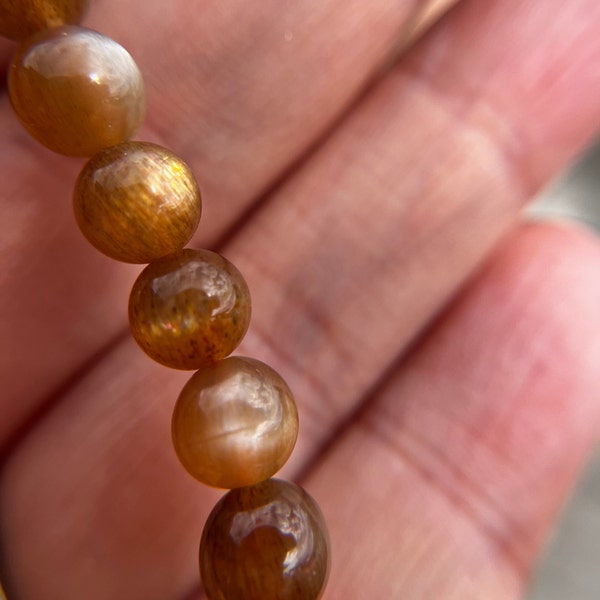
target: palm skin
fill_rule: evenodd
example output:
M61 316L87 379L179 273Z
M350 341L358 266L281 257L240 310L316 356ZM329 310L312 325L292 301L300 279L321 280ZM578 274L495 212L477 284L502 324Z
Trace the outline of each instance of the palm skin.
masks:
M250 284L254 307L252 326L238 353L265 360L286 378L298 400L302 428L296 452L282 475L299 479L321 504L331 529L334 558L326 599L511 599L521 597L547 532L599 432L600 247L592 235L564 226L522 224L521 207L590 140L600 125L599 6L595 0L577 0L557 8L552 0L465 0L385 73L421 3L395 0L359 0L172 3L96 1L86 24L119 40L134 55L146 77L149 102L147 125L138 137L170 146L194 168L205 196L204 216L194 245L216 248L238 265ZM1 241L2 381L0 516L3 579L12 600L185 600L198 597L197 546L203 522L219 494L193 482L176 462L169 440L170 412L187 374L164 369L144 357L126 333L126 297L138 268L114 263L89 249L73 223L68 200L80 164L37 147L16 124L4 89L0 109L2 187L0 205L5 231ZM2 46L6 64L11 46Z

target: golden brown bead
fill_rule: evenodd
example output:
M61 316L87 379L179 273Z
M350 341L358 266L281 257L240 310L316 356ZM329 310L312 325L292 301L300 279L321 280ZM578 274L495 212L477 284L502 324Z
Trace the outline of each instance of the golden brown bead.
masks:
M209 516L203 532L200 548L200 568L204 588L209 600L316 600L321 597L328 575L330 556L328 536L323 516L315 501L299 485L271 478L254 486L231 490L218 503Z
M182 391L175 406L172 423L173 442L178 456L186 470L195 478L208 485L224 488L240 487L255 484L275 474L287 460L293 449L298 431L298 415L291 391L279 374L266 364L254 359L242 357L231 357L217 363L205 366L193 375Z
M200 217L201 207L200 195L197 184L189 167L169 150L155 144L140 142L126 142L97 153L84 167L76 183L73 202L76 219L83 234L97 249L114 259L131 263L147 263L183 248L195 231Z
M129 318L133 336L142 349L154 360L169 367L180 369L197 369L206 364L222 359L232 352L242 339L249 325L251 311L249 289L238 269L223 257L211 251L185 249L177 253L155 261L144 269L134 284L129 301Z
M17 116L25 128L35 139L55 152L75 156L91 156L102 149L129 139L142 123L145 112L145 96L143 80L139 69L127 51L113 40L92 30L68 25L42 31L27 39L19 48L11 64L8 81L10 99Z
M16 40L21 40L40 30L65 24L76 24L80 22L87 10L89 0L0 0L0 35Z

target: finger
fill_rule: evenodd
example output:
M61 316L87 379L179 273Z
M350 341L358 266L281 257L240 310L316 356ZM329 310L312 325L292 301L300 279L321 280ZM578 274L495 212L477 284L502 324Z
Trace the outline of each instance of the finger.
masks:
M514 219L526 193L511 181L513 170L504 160L506 139L492 126L488 136L474 134L472 121L455 119L432 100L415 71L415 55L409 76L400 65L289 184L276 194L227 249L250 277L256 305L255 323L242 352L267 359L289 379L299 399L304 425L294 465L298 470L356 408L364 394L473 269ZM25 438L2 472L1 520L13 580L25 597L84 597L164 598L196 580L195 547L208 502L206 492L192 484L174 463L168 443L168 398L174 399L183 377L151 365L127 342L75 387L59 406ZM548 29L547 23L527 19L531 4L503 2L491 9L475 2L436 33L443 42L475 20L481 24L472 46L483 49L486 38L494 51L466 83L463 76L474 53L465 47L440 67L444 80L450 64L457 70L456 89L445 91L458 106L481 94L471 116L477 124L485 113L487 80L480 91L472 87L484 74L495 71L498 90L520 79L521 70L532 72L524 42L571 56L579 46L578 70L566 72L552 93L561 110L548 115L543 143L554 143L565 160L585 138L598 116L594 104L575 111L578 89L593 80L595 63L589 55L586 34L596 41L594 22L583 33ZM508 62L492 45L495 35L507 39L511 15L530 26L519 31L522 53ZM525 153L532 175L528 185L536 187L555 165L534 143ZM511 111L511 129L529 141L530 106L523 106L523 118L516 109ZM434 140L425 147L408 145L406 134L418 122L423 140ZM562 121L570 115L573 137L563 137ZM433 37L418 51L426 58L431 44L442 43ZM58 586L55 574L69 569L69 578ZM525 102L518 85L512 92L516 102ZM43 507L30 492L33 488L44 500ZM89 473L101 473L103 478L89 478ZM31 572L36 563L45 569ZM583 5L569 4L577 12ZM531 162L528 154L543 162Z
M182 476L172 456L163 452L168 440L168 405L150 391L165 384L161 379L139 380L140 364L124 355L131 368L124 371L115 361L105 365L79 389L78 401L93 395L106 379L122 393L121 384L126 383L130 399L140 408L134 419L116 395L107 395L104 404L97 403L80 411L78 420L71 415L71 425L58 436L47 429L29 443L24 456L18 457L9 470L18 475L19 499L9 516L6 511L8 486L6 476L2 486L2 502L3 530L30 531L31 541L21 540L28 559L41 566L20 583L18 598L36 598L35 580L43 578L45 598L145 598L188 597L179 593L196 576L195 549L202 520L214 500L214 495ZM587 367L596 378L594 366L600 348L589 348L587 341L594 338L595 321L585 320L589 312L594 312L600 289L588 289L584 294L578 287L596 272L600 255L597 245L567 232L543 232L533 235L506 254L510 259L502 259L477 297L479 308L469 301L463 312L472 311L469 323L480 344L489 342L491 350L485 355L495 369L498 352L512 369L515 364L526 372L531 364L521 365L516 359L530 359L527 354L514 357L507 352L513 349L523 352L521 342L512 340L506 351L495 337L516 329L507 327L506 320L515 319L522 299L528 299L517 323L526 322L533 314L537 319L531 325L538 334L539 323L548 321L558 327L569 327L544 310L555 310L551 292L564 289L572 291L575 299L584 298L587 304L572 304L570 295L558 311L558 316L573 314L581 316L588 336L581 338L578 329L568 329L570 335L579 340L587 353L578 352L575 357L588 356ZM343 469L334 467L362 486L366 469L374 468L373 477L381 475L383 481L393 481L393 467L383 477L377 453L372 462L361 453L371 449L372 439L368 434L369 442L361 445L343 442L341 448L353 447L357 455L345 455L346 463ZM430 363L413 370L412 363L421 364L418 357L407 364L408 377L427 389L431 387L431 398L416 388L415 412L422 401L437 399L438 387L430 385L429 372L437 373L443 369L431 369ZM458 393L464 393L471 401L463 410L470 412L476 400L483 402L477 395L478 389L470 389L468 375L450 362L441 374L443 386L455 380ZM485 364L478 364L469 353L460 354L452 347L452 354L466 371L473 367L475 383L487 386L482 397L494 402L494 391L485 375ZM346 502L357 496L356 489L347 492L343 486L334 501L324 489L323 478L335 486L340 483L327 471L308 484L327 508L329 500L337 504L342 496ZM48 555L40 551L47 536L51 538L52 555L61 554L71 545L69 560L69 579L58 582L56 575L61 566L48 564ZM362 514L369 520L371 513L350 503L356 515L342 526L354 535L362 535L362 541L376 538L385 543L390 540L378 531L357 533L350 523L363 527ZM334 548L339 561L345 562L345 552L354 539L339 538L340 519L328 515L334 535ZM557 388L555 379L550 378L550 382L536 391L536 399L543 398L547 389L552 389L559 397L547 400L556 408L554 401L565 400L562 386ZM581 456L577 449L589 444L589 431L570 431L578 440L573 450L571 469ZM471 430L478 430L480 422L489 416L493 425L497 425L502 415L495 419L492 413L484 414L487 405L474 412L475 422L465 425ZM384 589L390 582L389 577L381 581L381 587L372 588L373 580L368 578L355 588L367 591L360 597L388 597L374 595L369 591ZM460 441L472 441L469 436L460 437L462 429L459 424L449 435L457 450L470 455L469 449L460 447ZM572 378L561 383L581 382L581 390L591 382L582 366L571 373ZM88 477L82 472L76 487L59 483L72 469L95 475ZM396 514L391 506L372 505L373 511L385 511L387 527L391 527ZM349 597L334 591L347 576L333 571L332 578L332 597ZM484 452L481 461L473 464L472 469L492 469L495 465ZM143 421L155 420L162 426L136 431L136 419ZM431 433L448 431L450 418L442 416ZM486 322L496 312L489 302L490 295L500 307L510 307L499 317ZM44 497L43 510L55 515L51 520L30 498L37 493ZM10 543L9 561L19 561L19 544ZM25 466L29 452L37 455L34 470ZM443 389L442 399L452 406L452 390ZM451 330L442 336L442 348L448 349ZM557 343L552 346L557 352L556 360L560 360L565 350ZM511 289L516 288L510 298L500 295L497 290ZM584 397L573 397L575 406L586 406ZM465 332L461 329L458 346L464 351ZM494 383L515 380L500 373ZM138 493L131 486L132 478L140 478L141 474ZM364 467L355 460L361 455L371 466ZM517 273L524 263L530 266L524 276ZM568 474L560 468L552 472L552 477ZM347 468L358 465L361 478ZM473 356L482 356L481 347L475 346ZM101 446L90 456L87 446ZM360 556L369 562L372 556L361 551ZM379 488L383 498L388 498L387 489ZM513 455L520 457L521 447L515 447ZM460 589L454 597L468 598ZM529 505L532 513L537 511L539 504ZM566 362L564 373L569 373L572 365ZM581 419L589 422L591 418L589 411ZM541 463L535 463L529 473L534 473ZM145 403L138 402L137 395L144 396ZM540 416L529 414L532 423ZM98 574L113 574L106 580ZM416 369L419 375L423 381L411 374ZM110 423L122 423L122 427L112 427ZM411 542L415 537L407 534L406 541ZM522 393L526 397L530 388L523 388ZM556 453L561 454L564 446L559 445ZM527 488L528 500L532 497L532 490ZM542 276L548 276L548 282L539 281ZM162 377L166 371L158 370L156 374ZM562 493L563 478L557 488ZM421 425L426 430L429 424L427 420ZM178 387L171 382L173 394ZM594 399L592 385L589 397ZM505 419L499 427L508 426ZM406 485L413 486L413 478Z
M479 220L496 220L499 228L514 212L513 198L523 199L527 191L505 189L512 174L497 172L514 164L515 186L521 185L518 174L532 172L525 186L535 187L558 165L580 148L597 126L596 94L579 94L582 89L594 90L598 83L593 74L597 42L592 34L596 8L583 2L560 14L559 24L549 28L547 21L538 28L528 9L518 3L503 14L501 8L472 9L456 15L455 24L439 31L414 56L412 69L395 73L370 102L370 115L381 109L390 123L389 136L382 144L384 154L381 162L356 171L366 184L363 193L368 199L378 189L389 196L401 192L396 205L386 206L393 224L405 205L415 225L424 226L401 240L391 240L389 248L399 248L404 256L419 238L427 239L438 223L450 221L459 229L446 237L446 246L462 235L463 218L473 218L466 225L476 234ZM131 279L129 272L92 255L69 224L68 231L77 250L64 241L62 228L49 238L53 245L32 260L24 254L9 272L6 284L21 289L21 294L4 294L5 338L15 342L3 358L3 372L12 376L14 397L7 397L3 440L40 400L41 390L55 388L92 348L106 347L118 334L118 324L123 322L125 287ZM314 204L329 196L348 199L332 217L336 224L343 223L354 198L360 197L359 191L338 189L336 180L328 187L329 172L322 170L317 188L314 175L307 188L298 187L297 202L302 207L309 195ZM361 141L380 137L366 117L363 123L356 118L353 132L337 145L338 160L330 149L329 167L338 172L351 155L353 160L368 153ZM19 203L25 212L15 231L26 231L25 239L40 239L48 216ZM37 365L37 378L28 377L26 356L35 347L48 359ZM41 280L46 297L53 300L51 320L38 310L37 280ZM484 226L479 241L469 237L474 246L465 250L472 259L493 236ZM548 91L543 86L549 73L578 54ZM444 89L450 109L448 114L429 94L430 90ZM468 43L490 51L474 53L463 41L472 25L478 32ZM501 52L496 35L514 40L512 53ZM472 105L463 122L453 122L457 115L451 109ZM43 181L32 177L26 183L41 197ZM446 199L453 192L472 195L451 206ZM60 276L47 267L46 261L70 267ZM590 17L577 29L571 23L582 12ZM447 50L450 38L461 43L455 54ZM55 166L51 170L57 182L65 178L64 172ZM508 118L493 108L498 95ZM527 89L513 77L531 77ZM387 120L374 118L380 131L387 127ZM21 285L22 273L27 273L31 287ZM35 214L34 227L27 228L28 214ZM314 214L321 223L328 206ZM512 14L523 26L516 29L511 25ZM499 182L498 190L487 190L488 182ZM438 251L448 252L441 239L437 244ZM420 258L413 263L416 269L426 266ZM345 186L354 188L354 180L347 176ZM534 48L527 47L535 37L541 40ZM480 145L487 154L479 164ZM440 268L441 280L446 281L446 269ZM454 189L447 187L444 176L453 183ZM540 20L545 12L533 10ZM549 156L548 148L556 149L554 157ZM460 255L460 245L450 253ZM427 220L433 211L438 220ZM486 137L491 139L486 151ZM458 190L472 178L473 182Z
M548 529L574 483L576 475L600 433L600 407L597 392L600 381L600 318L597 308L600 302L600 244L589 236L562 228L530 227L511 238L489 269L477 280L376 394L373 400L339 438L306 482L323 507L331 529L334 561L328 598L389 598L500 599L521 598Z
M444 12L457 0L429 0L429 2L414 2L413 19L414 24L406 34L408 38L415 38L419 36ZM115 17L116 13L112 13L111 8L106 1L96 1L93 5L93 12L92 23L98 23L97 27L106 26L111 16ZM4 76L16 44L15 42L0 37L0 72L3 88L5 83ZM148 6L138 5L131 9L131 13L139 24L139 15L134 14L141 9L147 10ZM140 34L141 28L137 27L133 34ZM127 36L131 36L131 28L124 32ZM108 12L108 19L101 13ZM120 11L124 7L119 6ZM229 12L233 11L230 6ZM123 19L127 15L123 14ZM159 58L164 59L164 55Z
M196 8L181 0L174 2L167 14L161 4L151 8L144 0L135 0L112 11L107 0L101 11L91 16L90 21L124 42L139 59L148 80L149 96L148 125L169 146L175 147L198 168L206 196L214 201L205 206L213 240L232 223L232 214L245 209L249 201L265 191L276 176L284 170L341 115L384 63L397 42L412 25L413 19L431 4L431 0L376 0L368 5L358 0L311 0L299 3L287 3L284 11L277 0L268 0L258 5L236 0L203 3L201 19L196 17ZM136 31L129 24L141 16L143 20ZM155 32L157 37L147 35L147 31Z
M298 157L343 111L370 80L422 2L386 0L365 3L336 0L287 3L285 11L277 0L259 4L240 1L203 3L201 19L188 1L169 2L169 8L140 0L125 2L95 2L88 24L120 39L139 61L148 83L149 125L140 136L172 146L194 167L204 193L204 216L201 231L204 243L213 243L276 177ZM11 227L0 243L0 310L4 313L2 339L10 340L0 358L0 376L13 382L4 399L7 418L0 427L2 440L42 402L46 389L55 391L96 355L107 351L123 331L126 299L134 268L113 264L88 247L75 228L68 203L80 161L69 161L37 147L14 120L5 96L0 103L0 129L8 142L0 153L0 177L4 181L0 217ZM36 377L27 376L32 347L46 358L38 363Z

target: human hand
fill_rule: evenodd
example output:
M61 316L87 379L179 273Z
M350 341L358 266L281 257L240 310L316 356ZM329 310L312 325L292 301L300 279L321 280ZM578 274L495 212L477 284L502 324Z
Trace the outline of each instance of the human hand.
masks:
M600 123L600 82L598 78L600 7L595 0L575 0L557 8L551 0L466 0L375 83L373 79L404 39L415 3L392 0L263 2L154 3L97 1L85 24L117 39L133 54L146 78L149 104L147 125L136 138L159 142L181 155L195 170L206 202L196 245L216 247L239 267L251 287L254 310L250 331L237 352L269 362L294 389L302 421L298 445L283 475L299 478L324 509L332 537L333 567L325 599L506 599L520 597L547 532L598 433L600 250L594 237L571 228L521 223L520 209L593 135ZM133 344L126 330L126 295L139 268L114 263L89 248L74 225L68 201L80 163L41 149L19 128L3 92L0 108L3 237L0 255L2 328L2 467L0 491L3 579L15 600L185 600L199 597L196 554L203 521L220 493L195 483L180 467L170 446L170 412L188 375L155 365Z

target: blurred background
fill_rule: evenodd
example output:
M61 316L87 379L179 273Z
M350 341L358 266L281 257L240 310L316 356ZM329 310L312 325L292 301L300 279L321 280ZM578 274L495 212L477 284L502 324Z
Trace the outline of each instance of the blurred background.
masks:
M527 600L600 600L600 448L586 471L575 494L568 504L534 580L532 588ZM588 225L600 235L600 143L598 143L563 177L542 193L530 210L531 215L547 218L568 219ZM600 401L600 389L598 395Z

